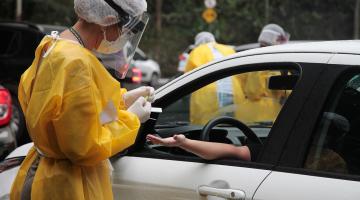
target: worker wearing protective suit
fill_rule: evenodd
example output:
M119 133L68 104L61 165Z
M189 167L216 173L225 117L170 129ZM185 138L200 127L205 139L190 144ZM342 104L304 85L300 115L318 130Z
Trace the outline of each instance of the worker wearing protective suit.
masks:
M34 61L22 76L19 87L19 100L26 119L28 131L34 143L34 147L29 152L22 164L12 187L10 198L15 200L20 199L74 199L78 200L85 199L107 200L113 198L111 186L110 174L111 166L107 159L111 156L126 149L134 143L141 122L145 122L150 117L151 104L142 96L148 96L150 101L153 97L153 87L144 87L128 92L120 87L120 83L112 77L95 55L100 54L113 54L116 61L109 65L121 78L125 76L129 62L132 57L147 23L148 18L145 12L147 5L145 0L74 0L74 7L79 19L75 25L59 35L54 31L51 36L45 36L37 48Z
M234 77L226 78L210 84L192 93L190 99L190 122L193 124L197 124L202 125L207 123L211 119L217 116L224 115L235 115L232 113L226 113L226 110L232 110L231 108L227 109L226 107L239 103L244 97L241 88L241 84L238 78ZM214 36L208 32L201 32L195 36L195 44L197 47L190 53L188 62L185 68L185 72L192 70L214 60L220 59L225 56L235 53L234 49L228 46L216 43ZM224 113L220 112L224 109Z
M258 72L254 72L246 73L241 75L242 88L245 96L245 100L240 103L238 107L237 118L241 120L246 123L265 122L273 122L276 118L282 107L283 101L291 93L288 91L280 91L272 90L268 89L269 77L278 75L282 74L278 71L260 71ZM288 42L289 38L289 34L284 31L279 25L275 24L269 24L264 26L259 36L258 41L261 47L284 44Z

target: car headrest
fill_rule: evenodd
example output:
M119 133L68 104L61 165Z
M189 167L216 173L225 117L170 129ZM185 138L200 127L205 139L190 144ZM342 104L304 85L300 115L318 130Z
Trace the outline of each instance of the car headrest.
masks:
M348 120L344 117L341 115L331 112L324 112L323 117L323 123L330 123L330 125L329 129L334 129L330 132L335 132L338 134L342 135L350 131L350 124Z

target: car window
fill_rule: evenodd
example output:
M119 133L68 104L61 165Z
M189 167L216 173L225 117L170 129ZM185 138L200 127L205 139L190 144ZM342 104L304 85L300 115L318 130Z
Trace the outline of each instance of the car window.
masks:
M360 74L346 74L343 78L339 79L333 93L329 96L328 101L315 130L311 144L304 164L304 168L308 169L345 174L360 174Z
M190 128L188 135L192 138L197 140L203 126L213 119L218 117L225 116L231 117L242 122L252 129L261 140L265 141L278 115L286 101L290 95L298 77L297 72L289 70L264 70L262 71L255 71L233 75L213 82L183 97L167 107L163 110L158 119L155 128L166 127L179 127L184 126L199 127L198 129ZM220 124L218 131L214 132L213 138L215 142L231 143L238 146L246 144L246 138L243 133L236 128L226 124ZM215 138L216 133L222 137Z
M0 38L0 43L2 44L0 47L0 56L7 56L11 55L15 53L19 50L20 46L20 41L21 33L17 31L7 30L0 30L1 37Z

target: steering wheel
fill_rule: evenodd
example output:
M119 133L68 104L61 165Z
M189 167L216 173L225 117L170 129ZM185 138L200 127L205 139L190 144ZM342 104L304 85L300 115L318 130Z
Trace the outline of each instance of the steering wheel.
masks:
M247 125L240 121L234 118L226 116L219 116L221 117L217 117L211 120L203 127L200 138L203 141L209 141L209 134L212 129L213 128L219 124L226 124L231 125L240 129L249 140L253 143L263 144L262 143L262 142L258 137Z

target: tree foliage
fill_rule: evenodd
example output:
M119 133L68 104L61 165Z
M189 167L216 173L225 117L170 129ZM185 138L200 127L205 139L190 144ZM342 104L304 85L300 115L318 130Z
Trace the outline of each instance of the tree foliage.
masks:
M286 31L290 33L292 40L319 40L352 39L354 32L354 16L356 0L302 0L298 1L290 0L268 0L269 4L269 18L266 20L266 0L217 0L216 12L218 13L218 18L214 23L208 24L200 17L205 8L203 0L148 0L148 10L151 17L149 24L141 42L140 46L149 56L154 58L160 63L163 73L167 76L175 74L178 60L178 56L188 45L193 43L194 37L199 31L211 31L216 37L218 42L233 45L255 42L262 27L268 22L276 23L282 26ZM76 17L73 11L73 0L23 0L23 20L38 23L43 23L69 26L75 22ZM0 3L0 19L14 19L15 0L2 0ZM161 9L161 30L160 32L155 29L156 20L155 16L156 6L158 2L162 2Z

